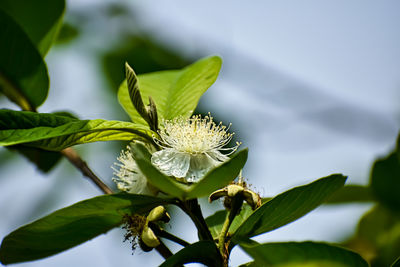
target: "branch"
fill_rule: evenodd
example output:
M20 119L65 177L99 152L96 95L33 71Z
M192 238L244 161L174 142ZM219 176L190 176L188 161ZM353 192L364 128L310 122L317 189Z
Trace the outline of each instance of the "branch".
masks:
M82 159L73 148L67 148L65 149L60 151L60 153L66 157L76 168L80 170L82 174L90 179L98 187L106 194L112 194L113 192L107 185L98 178L88 166L86 162L82 160Z

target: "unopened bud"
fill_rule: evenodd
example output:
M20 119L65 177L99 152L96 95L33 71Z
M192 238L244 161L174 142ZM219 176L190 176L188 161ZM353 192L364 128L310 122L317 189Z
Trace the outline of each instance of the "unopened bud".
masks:
M169 213L168 215L167 211L164 206L158 206L152 209L147 217L147 220L150 222L154 222L158 221L169 222L170 218Z
M160 243L157 237L147 224L145 226L141 235L141 239L145 245L151 248L152 248L156 247L160 245Z

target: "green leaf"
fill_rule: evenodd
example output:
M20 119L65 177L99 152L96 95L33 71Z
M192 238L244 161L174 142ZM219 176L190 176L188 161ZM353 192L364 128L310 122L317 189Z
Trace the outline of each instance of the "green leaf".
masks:
M43 57L44 57L54 41L61 26L65 7L65 0L37 0L33 1L19 0L2 0L0 3L0 8L14 19L23 29Z
M143 145L138 143L132 145L132 152L136 162L141 171L146 177L151 184L170 196L176 197L182 200L186 200L206 196L212 192L224 186L237 177L241 168L243 168L247 158L248 150L246 149L237 153L228 161L213 169L205 175L205 177L199 182L191 185L187 185L179 182L173 178L165 175L158 170L151 162L151 155Z
M397 156L395 151L388 156L384 158L376 160L372 168L371 177L371 187L378 200L388 207L396 211L400 211L400 200L399 196L400 188L400 163Z
M65 208L56 211L40 219L22 227L14 231L4 238L0 248L0 261L4 264L8 264L35 260L50 256L68 249L80 244L108 231L120 225L123 221L126 214L139 214L144 213L159 205L165 205L169 201L158 198L148 196L128 194L113 194L111 195L105 195L82 201Z
M322 204L327 197L343 186L347 178L340 174L334 174L318 180L306 185L297 187L282 193L264 204L253 213L237 230L232 237L232 247L240 241L240 239L247 239L254 236L271 231L298 219Z
M222 266L222 260L218 250L214 242L210 241L200 241L184 248L169 258L163 263L159 267L171 267L180 266L187 263L195 263L195 262L204 264L211 267L216 266Z
M251 244L241 243L240 245L242 249L252 257L256 261L251 266L298 267L305 266L309 267L313 266L318 267L369 267L368 263L358 254L349 250L339 247L323 243L309 242L287 242L283 243Z
M46 66L41 56L29 38L15 21L0 8L0 40L8 40L0 42L0 90L12 101L25 110L33 110L44 102L47 96L49 85L49 80Z
M197 105L200 98L207 89L214 83L217 78L222 62L219 57L214 56L202 59L191 65L181 70L164 71L140 75L138 77L139 85L139 89L145 105L149 104L149 96L151 96L157 107L158 114L160 119L171 119L181 115L186 117L190 117ZM118 92L118 99L122 106L131 118L133 122L138 123L143 125L147 125L146 121L141 117L132 104L126 80L121 85Z
M79 120L68 117L51 114L42 114L31 112L4 110L0 110L0 145L5 146L19 144L23 144L48 150L60 150L73 145L100 141L140 139L141 140L147 139L151 140L151 132L142 126L127 122L100 120L102 119L92 120Z
M227 215L227 211L225 210L220 210L205 219L213 238L218 238L219 235L222 229L225 219ZM233 233L237 230L242 223L254 212L249 205L244 204L241 211L240 212L234 219L230 227L228 232L232 234Z
M335 204L358 203L373 202L377 200L376 199L371 191L370 187L363 186L357 185L348 185L339 189L327 199L324 203L325 204Z

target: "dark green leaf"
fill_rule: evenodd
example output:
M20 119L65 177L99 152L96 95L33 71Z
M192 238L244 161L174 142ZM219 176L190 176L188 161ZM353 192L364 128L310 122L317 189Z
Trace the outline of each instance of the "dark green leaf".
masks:
M151 140L151 132L142 126L128 122L100 120L79 120L68 117L51 114L43 114L31 112L4 110L0 110L0 145L6 146L18 144L23 144L44 149L57 151L73 145L99 141L122 140L128 140L137 139L142 140L147 139Z
M199 100L203 94L215 81L218 75L221 65L221 58L214 56L200 60L193 64L181 70L164 71L146 74L138 76L140 92L145 105L149 105L148 98L150 95L156 104L158 113L160 119L171 119L181 115L187 117L191 115L196 107ZM121 84L118 93L118 99L125 110L134 122L146 125L147 124L136 110L132 104L126 81Z
M324 200L337 190L343 186L347 178L340 174L333 174L333 175L323 178L306 185L294 188L279 195L264 204L253 213L237 230L232 237L232 246L238 243L240 239L246 239L278 228L298 219L317 207L324 202Z
M218 250L214 242L210 241L200 241L184 248L166 260L160 267L171 267L180 266L186 263L201 263L211 267L215 266L216 267L222 266L222 260Z
M33 110L44 102L47 96L49 84L49 80L46 66L41 56L29 38L15 21L0 8L0 40L4 40L0 42L0 89L9 99L25 110Z
M162 199L148 196L128 194L114 194L112 195L105 195L82 201L68 207L58 210L51 214L18 229L11 233L3 239L0 250L0 261L4 264L8 264L39 259L56 254L80 244L108 231L120 225L123 221L125 214L139 214L147 212L156 206L167 204L167 201Z
M371 185L372 189L376 196L378 200L388 207L396 211L400 211L400 199L399 195L400 189L400 164L395 151L385 158L377 160L374 164L372 169L371 176Z
M309 242L287 242L283 243L251 244L241 243L240 245L242 249L252 257L256 261L251 266L298 267L304 266L333 267L368 267L368 263L358 254L340 247L335 246L323 243Z
M44 57L54 41L62 23L62 20L65 7L65 0L37 0L33 1L19 0L2 0L0 3L0 8L14 19L23 29L43 57Z
M31 162L37 166L40 171L44 172L48 172L61 160L62 156L59 152L48 151L36 148L21 145L18 145L14 146L9 146L8 148L12 150L16 150L17 151L24 156Z
M372 202L376 201L374 196L369 187L357 185L348 185L343 187L338 190L327 199L324 203L325 204L340 204L353 203L358 202L356 203Z
M134 144L132 147L132 152L136 162L142 172L147 178L150 183L165 193L183 200L197 198L209 195L213 191L223 187L236 178L240 170L246 162L248 150L246 149L237 153L228 161L208 172L203 179L199 182L191 185L187 185L179 182L174 179L163 174L151 163L151 155L143 145L139 144Z

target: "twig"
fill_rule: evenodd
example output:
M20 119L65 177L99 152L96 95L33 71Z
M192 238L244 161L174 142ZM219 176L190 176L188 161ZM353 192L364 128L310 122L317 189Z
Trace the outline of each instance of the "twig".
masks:
M166 259L172 256L173 255L172 253L166 245L160 240L159 239L160 244L161 245L159 245L155 248L164 259Z
M158 225L154 224L149 224L150 227L156 235L156 236L164 238L174 242L183 246L184 247L188 246L191 244L183 240L176 236L160 228Z
M88 166L86 162L82 160L82 159L73 148L67 148L65 149L60 151L60 153L66 157L76 168L80 170L83 175L87 177L98 187L106 194L112 194L113 192L107 185L98 178Z

